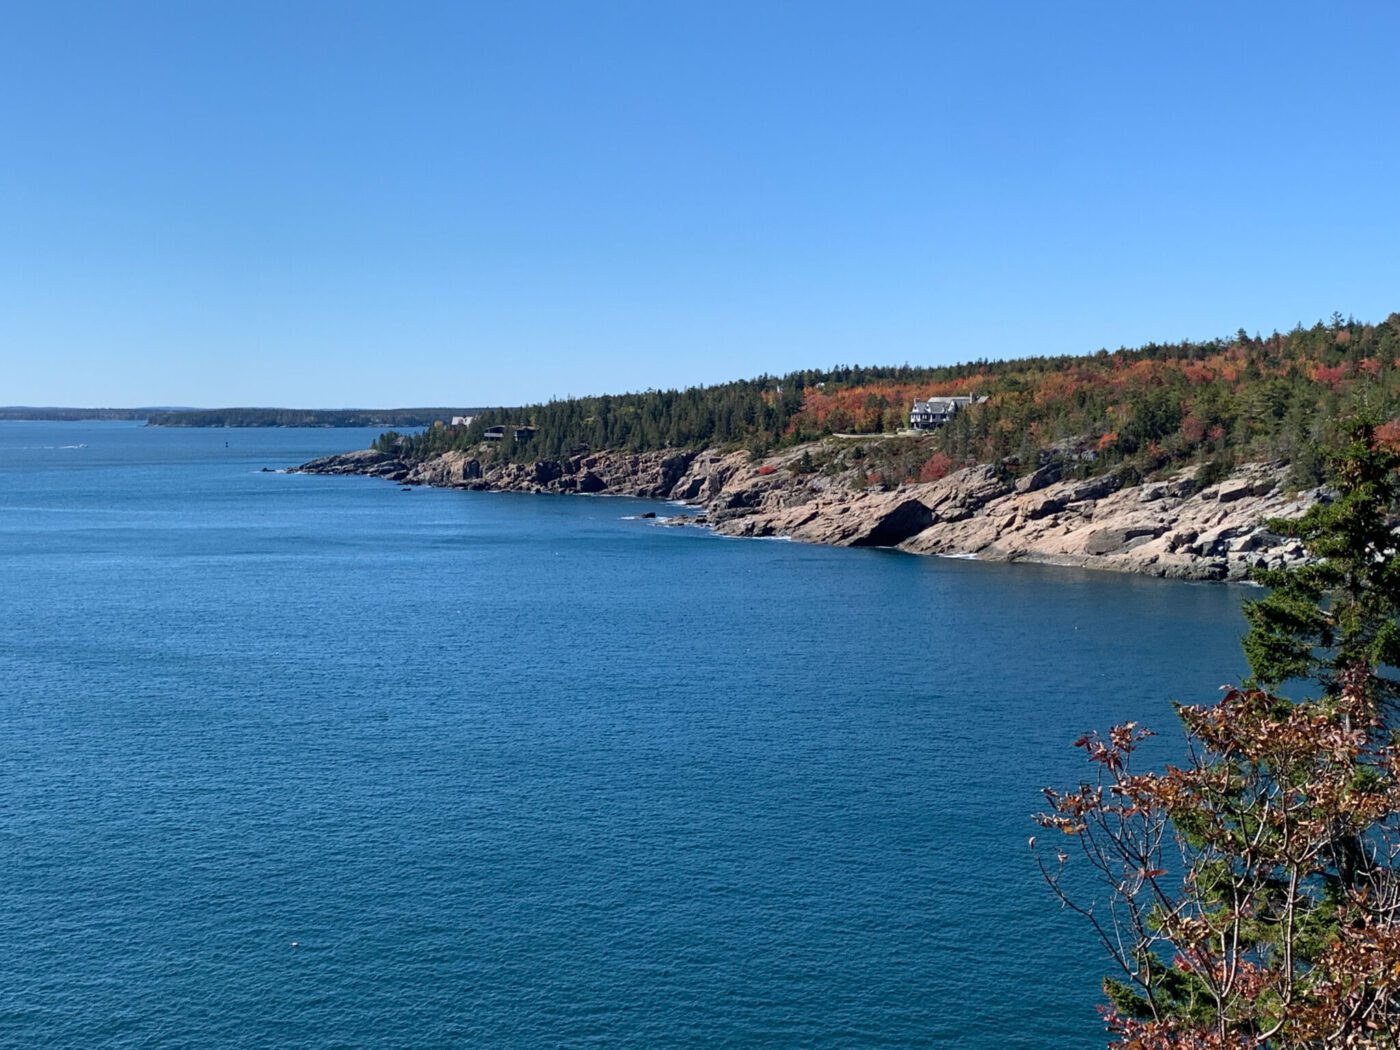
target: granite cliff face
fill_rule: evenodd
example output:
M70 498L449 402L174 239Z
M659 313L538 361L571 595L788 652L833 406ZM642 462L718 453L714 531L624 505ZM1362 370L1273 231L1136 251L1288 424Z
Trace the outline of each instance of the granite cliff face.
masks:
M637 454L601 452L554 460L486 467L469 452L453 452L413 465L372 449L319 459L295 469L303 473L372 475L403 483L485 490L623 495L679 501L702 508L702 514L673 521L705 524L728 536L779 537L829 545L894 547L908 552L1058 564L1202 580L1243 580L1252 567L1293 564L1305 557L1301 545L1273 534L1262 524L1266 518L1299 516L1323 492L1288 493L1281 464L1247 464L1224 481L1198 491L1190 472L1130 487L1115 478L1062 479L1049 468L1010 482L988 466L968 467L933 483L905 485L890 491L861 488L856 475L801 473L802 447L754 463L748 453L674 450Z

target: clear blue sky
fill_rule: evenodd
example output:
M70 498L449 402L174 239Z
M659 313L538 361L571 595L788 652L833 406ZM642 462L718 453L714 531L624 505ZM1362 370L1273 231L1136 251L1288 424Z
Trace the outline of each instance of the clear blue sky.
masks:
M0 2L0 404L370 406L497 403L711 381L834 363L936 363L1292 327L1338 311L1376 320L1400 308L1400 81L1395 75L1400 5L1317 3L690 3L142 2Z

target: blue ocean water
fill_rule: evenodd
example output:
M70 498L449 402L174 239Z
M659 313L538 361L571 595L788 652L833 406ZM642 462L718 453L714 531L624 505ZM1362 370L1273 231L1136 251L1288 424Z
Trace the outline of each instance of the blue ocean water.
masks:
M1101 1047L1095 1007L1104 961L1089 932L1048 897L1025 848L1042 785L1075 783L1083 767L1068 743L1084 730L1129 718L1170 729L1170 700L1207 701L1240 670L1241 589L737 539L627 519L657 505L624 500L399 489L379 480L260 473L369 443L371 432L336 430L165 430L118 423L0 423L0 1044L27 1047L831 1046Z

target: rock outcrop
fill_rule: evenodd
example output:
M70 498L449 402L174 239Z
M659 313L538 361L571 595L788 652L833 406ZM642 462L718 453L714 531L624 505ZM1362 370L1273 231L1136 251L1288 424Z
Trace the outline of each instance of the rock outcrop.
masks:
M993 560L1024 560L1192 579L1243 579L1253 567L1291 564L1305 557L1301 545L1268 532L1265 519L1300 516L1322 493L1289 494L1284 483L1284 469L1277 465L1254 464L1241 468L1235 477L1196 493L1189 474L1129 488L1065 480L1028 493L1015 493L989 503L979 516L946 526L935 525L900 545L914 553L969 554Z
M316 459L291 470L295 473L327 474L338 475L364 475L382 477L397 481L407 477L409 470L408 466L394 456L371 449L365 449Z
M457 486L476 489L563 493L603 493L650 498L667 498L697 454L690 451L667 451L640 454L606 453L573 456L564 459L499 465L484 472L478 460L463 452L450 452L417 465L404 477L410 483Z
M756 462L745 452L671 450L638 454L601 452L559 459L484 467L478 456L457 450L414 465L371 449L315 460L297 469L304 473L372 475L410 484L548 493L600 493L680 501L703 508L707 526L731 536L782 537L829 545L894 547L911 553L971 556L1000 561L1030 561L1201 580L1244 579L1253 567L1294 564L1305 557L1301 545L1271 533L1263 523L1267 518L1299 516L1323 492L1289 493L1281 464L1245 465L1219 484L1198 491L1190 472L1137 485L1125 485L1119 477L1064 478L1058 468L1043 469L1013 481L989 466L969 467L935 482L904 485L890 491L862 487L864 476L801 472L803 449L798 447Z

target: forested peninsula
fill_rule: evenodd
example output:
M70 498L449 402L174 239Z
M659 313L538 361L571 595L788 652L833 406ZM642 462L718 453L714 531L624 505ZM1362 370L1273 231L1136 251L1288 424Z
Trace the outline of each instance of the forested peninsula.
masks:
M154 411L144 417L148 426L186 427L425 427L437 422L447 423L456 418L471 417L482 410L471 408L343 409L231 408Z
M129 409L19 406L0 406L0 420L65 422L86 421L143 421L151 415L164 409L134 408Z
M1300 545L1269 532L1265 518L1296 515L1327 495L1326 455L1337 419L1360 413L1378 421L1378 441L1400 444L1400 314L1374 324L1340 317L1288 332L1146 346L1075 357L1029 357L934 368L852 366L687 389L573 399L479 413L467 426L435 425L416 435L383 434L370 450L303 465L307 473L370 473L402 482L507 490L628 494L679 500L703 508L700 520L725 533L1014 560L1033 560L1201 579L1233 579L1305 557ZM936 430L908 431L910 407L917 398L972 398Z

